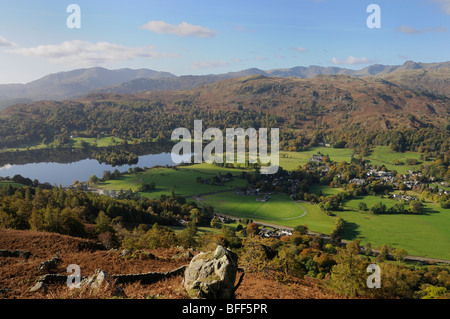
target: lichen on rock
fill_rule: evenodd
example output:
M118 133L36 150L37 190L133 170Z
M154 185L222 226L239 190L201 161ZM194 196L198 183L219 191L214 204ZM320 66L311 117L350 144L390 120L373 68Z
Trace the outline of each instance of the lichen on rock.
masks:
M189 267L187 267L183 281L183 285L188 294L191 298L212 299L229 299L234 297L234 290L236 275L238 269L237 262L238 258L236 254L229 250L219 245L214 252L202 252L195 256L191 261Z

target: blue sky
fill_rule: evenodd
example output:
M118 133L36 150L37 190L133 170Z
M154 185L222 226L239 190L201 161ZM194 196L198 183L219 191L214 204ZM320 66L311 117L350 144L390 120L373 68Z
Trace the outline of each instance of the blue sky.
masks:
M39 78L47 74L79 68L98 66L114 69L126 67L131 68L146 68L173 73L177 75L223 73L255 67L266 70L311 65L344 67L358 69L376 63L391 65L403 64L407 59L419 62L450 61L450 0L284 0L270 1L264 0L154 1L132 0L124 1L72 0L34 1L17 0L0 2L0 83L25 83ZM368 28L366 21L371 13L366 12L368 4L377 4L381 10L381 28ZM67 5L79 4L81 28L68 28L66 22L71 13L66 12Z

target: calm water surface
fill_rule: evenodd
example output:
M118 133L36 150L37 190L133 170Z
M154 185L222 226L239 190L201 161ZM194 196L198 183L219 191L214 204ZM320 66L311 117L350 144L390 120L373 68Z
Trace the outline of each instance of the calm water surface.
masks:
M170 152L165 152L158 154L151 154L139 156L139 162L135 165L130 165L114 166L106 164L100 164L96 159L85 159L70 163L43 162L23 164L19 165L15 164L7 164L0 167L0 176L5 177L7 176L12 177L17 174L27 177L33 180L36 179L41 183L48 182L53 185L57 185L61 184L63 187L71 185L74 180L87 181L93 174L101 178L104 171L108 170L112 171L116 169L122 172L126 171L130 168L139 167L147 167L171 165L177 165L172 160ZM182 159L186 161L189 157Z

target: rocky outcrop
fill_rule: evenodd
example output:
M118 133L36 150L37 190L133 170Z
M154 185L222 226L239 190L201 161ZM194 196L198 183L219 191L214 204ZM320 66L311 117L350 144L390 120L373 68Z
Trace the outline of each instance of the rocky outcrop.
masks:
M108 276L107 272L100 270L102 269L97 269L94 273L93 275L83 279L80 283L80 287L88 288L92 288L94 289L100 287L102 284L106 283L110 284L111 283L108 277Z
M48 288L46 284L44 282L40 281L39 281L28 291L33 292L41 292L46 293L48 292Z
M194 255L192 250L188 249L189 250L182 251L171 257L171 259L175 260L182 259L190 259L195 256Z
M219 245L214 252L201 252L192 259L189 266L186 270L183 282L184 287L191 298L212 299L229 299L234 297L236 276L238 269L237 261L238 259L237 255L231 251Z
M122 287L118 286L114 281L110 279L108 273L100 269L97 269L92 276L90 276L82 280L79 285L80 291L86 291L91 294L95 295L100 291L108 294L113 297L127 297Z
M56 270L61 263L62 263L62 259L59 256L59 251L56 256L49 260L42 262L41 263L38 268L39 271L44 272L50 272Z
M13 251L5 249L0 249L0 257L17 257L27 259L32 255L31 252L28 251L16 250Z

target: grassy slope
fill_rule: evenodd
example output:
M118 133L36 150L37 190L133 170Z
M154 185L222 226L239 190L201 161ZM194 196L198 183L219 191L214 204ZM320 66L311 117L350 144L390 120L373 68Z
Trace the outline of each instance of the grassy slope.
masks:
M376 146L370 154L365 157L371 164L378 165L385 165L390 170L396 170L398 173L405 174L410 170L418 170L421 164L415 165L406 165L406 158L415 159L420 163L424 162L420 158L420 153L416 152L407 152L401 153L393 151L387 146ZM287 170L295 170L299 165L303 165L307 163L313 154L321 153L328 156L334 161L339 162L343 161L350 162L353 151L349 149L336 149L329 147L314 147L307 151L295 152L280 151L280 166ZM398 160L397 159L405 163L404 165L394 165L394 160Z
M17 183L16 183L12 181L0 181L0 188L4 188L10 186L8 185L12 185L14 187L21 187L24 185Z
M450 235L449 231L450 227L450 211L440 208L438 204L429 202L424 204L425 207L424 214L418 215L407 215L403 214L389 215L373 215L367 212L361 212L357 210L357 206L360 201L364 201L369 207L373 206L376 202L383 202L388 208L398 202L390 199L373 196L367 196L360 199L353 199L345 203L345 207L350 210L334 213L346 220L346 226L344 238L348 240L361 239L362 243L369 242L376 247L386 244L393 247L406 249L409 254L413 255L446 259L450 259Z
M314 184L309 187L309 193L313 193L314 194L319 195L320 192L322 192L322 195L325 196L335 195L342 191L343 189L339 187L333 188L329 187L328 185L324 185Z
M420 163L424 162L420 158L420 153L416 152L407 152L401 153L393 151L387 146L376 146L373 150L369 156L365 157L371 164L378 165L385 165L387 169L391 170L395 170L399 173L404 174L408 173L408 169L409 170L417 171L421 164L415 165L406 165L406 159L408 158L412 159L416 159ZM393 162L397 159L405 163L404 165L394 165Z
M80 144L82 140L89 144L89 145L93 145L96 141L98 147L105 147L109 146L120 145L121 144L123 140L119 138L113 138L115 139L115 143L113 143L112 138L114 137L110 136L106 136L108 137L103 137L99 139L93 138L87 138L75 137L70 139L71 141L71 145L76 148L77 147L81 147L81 144Z
M317 206L309 203L294 203L286 194L273 194L268 202L256 202L258 196L236 195L231 192L202 196L202 203L207 203L215 207L216 211L220 213L257 220L268 223L292 227L308 224L310 230L323 233L330 233L334 225L334 218L327 216L321 212ZM307 211L306 215L304 209Z
M308 162L312 155L320 153L330 156L331 160L338 162L345 161L350 162L353 151L349 149L336 149L328 147L314 147L307 151L297 152L280 151L280 166L287 170L294 170L300 165L302 166Z
M156 186L156 190L141 193L141 195L150 198L159 198L162 194L167 195L171 195L172 191L177 195L184 196L192 196L197 194L208 193L218 191L230 190L236 186L245 186L246 181L237 177L242 170L223 168L203 163L189 166L181 166L176 169L163 167L151 168L141 173L125 174L118 179L100 183L98 185L101 189L116 190L126 190L131 189L135 192L142 182L155 182ZM209 185L196 182L196 178L200 176L205 179L221 174L224 175L229 172L235 177L231 180L223 185Z
M93 146L96 142L98 147L107 147L111 146L120 145L123 141L122 139L115 137L115 143L112 142L112 136L106 136L99 139L95 138L74 137L69 139L70 147L75 148L81 148L81 142L82 140L89 144L89 146ZM48 149L53 147L39 142L24 144L14 148L4 149L0 150L0 152L20 151L40 149ZM133 141L129 141L130 144Z

